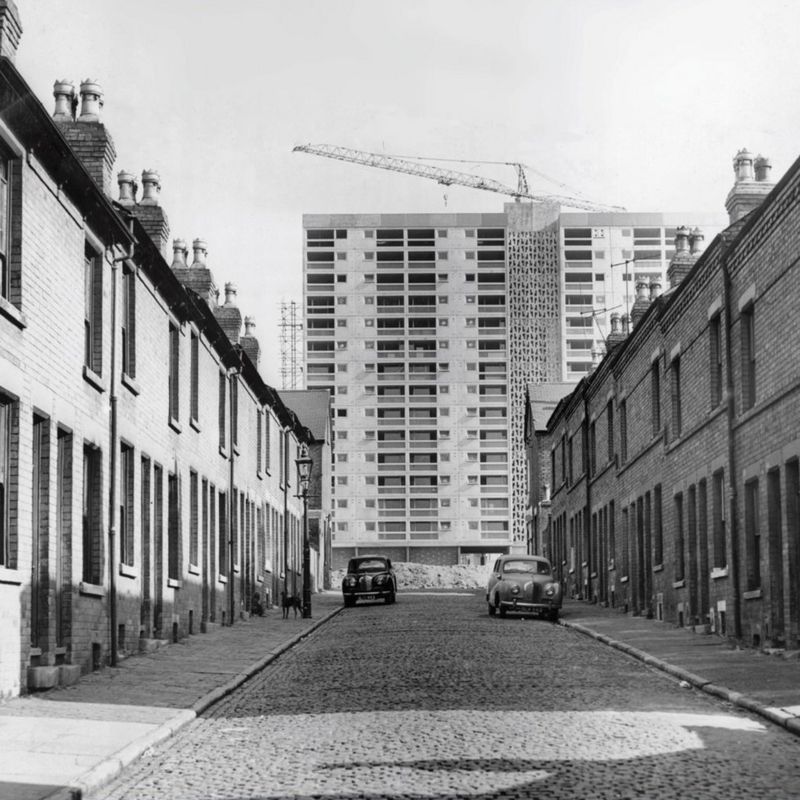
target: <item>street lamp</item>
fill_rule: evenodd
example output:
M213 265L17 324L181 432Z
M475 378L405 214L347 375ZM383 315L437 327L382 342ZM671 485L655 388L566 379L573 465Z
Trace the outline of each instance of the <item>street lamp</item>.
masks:
M310 551L308 524L308 494L310 477L313 461L309 454L307 445L303 443L300 449L300 453L296 461L300 496L303 500L303 577L302 618L311 618Z

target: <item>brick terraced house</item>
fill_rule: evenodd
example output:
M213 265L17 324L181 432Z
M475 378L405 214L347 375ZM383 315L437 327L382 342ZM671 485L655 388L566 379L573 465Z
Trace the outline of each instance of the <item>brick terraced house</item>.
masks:
M219 306L203 240L195 240L193 263L188 264L184 241L176 239L172 265L164 257L170 227L158 201L159 175L145 170L139 202L132 174L119 173L119 201L109 199L115 153L112 138L100 119L101 88L89 80L81 85L79 110L71 83L55 83L56 111L51 118L17 71L13 60L21 29L13 1L0 6L0 483L0 698L66 683L123 655L231 622L276 597L283 586L281 572L296 586L301 582L302 505L297 496L294 460L313 435L258 374L258 347L250 321L243 336L234 287L227 285L225 304ZM318 549L312 553L312 574L318 574Z
M731 223L702 253L690 245L691 229L678 229L666 292L639 284L629 335L617 325L608 337L608 354L545 419L534 419L547 397L542 387L528 387L526 433L532 473L548 477L532 489L530 549L553 558L570 595L763 647L800 647L800 366L800 329L792 323L800 298L800 161L796 162L776 186L769 179L770 163L743 150L734 157L735 183L726 201Z

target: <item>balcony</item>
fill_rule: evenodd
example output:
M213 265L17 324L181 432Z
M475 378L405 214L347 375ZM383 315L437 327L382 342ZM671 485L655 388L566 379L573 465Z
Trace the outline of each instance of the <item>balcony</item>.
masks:
M400 463L378 463L378 472L405 472L406 466L405 462Z
M391 486L379 486L377 487L379 495L386 494L406 494L406 487L402 486L401 487Z
M437 356L437 350L435 349L410 349L408 352L408 358L417 360L420 359L435 359Z
M378 418L378 423L379 427L389 427L398 428L404 426L406 421L404 417L387 417L385 418Z
M402 407L405 403L405 396L401 395L378 395L378 403L382 405L390 404L394 404Z
M434 427L437 425L438 419L436 418L410 417L408 421L410 427Z
M377 331L377 336L384 336L397 338L401 338L405 336L406 332L404 327L388 328L381 328L379 327Z
M419 304L409 304L408 313L412 314L425 313L430 314L436 312L436 302L429 302L431 303Z
M386 449L405 449L407 444L405 441L385 440L379 440L377 442L379 450Z
M409 403L414 404L434 404L437 399L437 394L431 395L410 395L408 398Z
M411 517L421 517L438 518L439 510L435 508L433 509L413 509L409 512Z
M494 356L504 358L507 352L506 347L501 349L479 350L479 357L485 358Z
M411 486L409 491L413 494L437 494L438 490L438 486Z
M401 359L405 358L405 350L392 350L390 351L379 351L377 354L378 359L391 359L389 358Z
M405 308L404 304L394 305L380 305L380 304L376 306L378 314L403 314Z
M381 517L406 517L406 512L404 509L396 510L380 509L379 513Z
M334 327L326 328L317 329L315 328L307 329L306 334L309 337L327 337L332 338L335 336Z
M437 442L436 438L431 440L423 440L417 441L411 440L407 443L409 448L413 450L425 449L429 449L437 446Z
M436 472L438 467L437 463L410 463L410 470L414 472Z

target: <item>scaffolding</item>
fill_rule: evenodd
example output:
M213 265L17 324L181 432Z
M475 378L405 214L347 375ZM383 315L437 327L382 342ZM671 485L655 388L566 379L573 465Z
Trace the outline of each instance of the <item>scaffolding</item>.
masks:
M303 324L298 319L298 305L296 301L281 301L280 308L281 312L280 331L281 365L281 389L292 389L303 388L302 343L302 334Z

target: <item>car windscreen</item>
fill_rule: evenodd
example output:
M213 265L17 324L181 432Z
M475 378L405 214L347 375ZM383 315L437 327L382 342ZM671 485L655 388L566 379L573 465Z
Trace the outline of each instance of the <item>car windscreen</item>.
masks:
M387 570L386 562L379 559L369 559L371 560L355 561L351 561L348 568L348 572L382 572Z
M551 570L549 564L543 561L521 560L513 560L504 562L503 569L503 573L519 573L542 574L549 574Z

